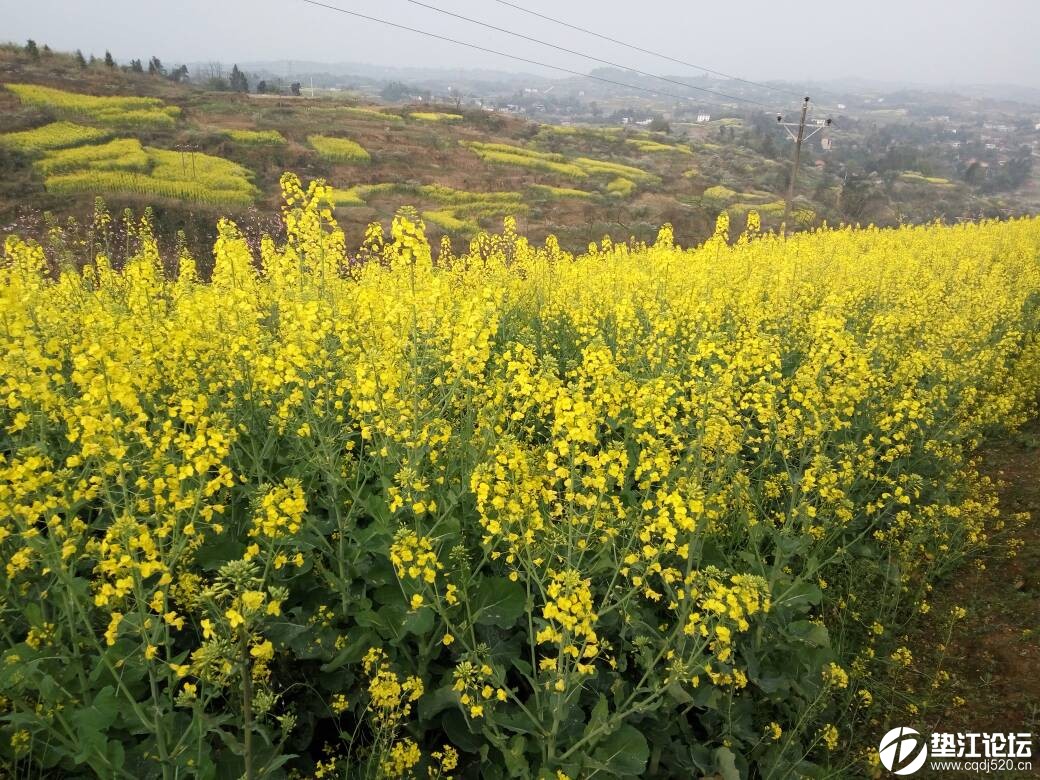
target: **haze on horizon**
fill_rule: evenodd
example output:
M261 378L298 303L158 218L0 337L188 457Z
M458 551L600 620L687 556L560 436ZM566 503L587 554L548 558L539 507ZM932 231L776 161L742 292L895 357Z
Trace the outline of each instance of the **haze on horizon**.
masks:
M515 0L516 4L667 55L749 79L803 83L848 78L942 86L1005 83L1040 88L1040 48L1034 39L1040 27L1040 4L1034 0L992 0L987 4L962 0L876 0L868 5L816 0L796 4L751 0L738 4L648 0L637 5L576 0L561 4L543 0ZM166 63L216 61L225 63L290 60L325 62L361 62L385 66L458 67L559 74L363 20L295 0L180 0L175 3L145 3L128 0L93 2L0 0L0 39L22 42L29 38L57 49L102 55L107 48L120 61L157 55ZM332 5L583 72L598 66L594 63L457 20L400 0L322 0ZM698 75L683 68L535 18L491 0L428 0L429 4L652 73Z

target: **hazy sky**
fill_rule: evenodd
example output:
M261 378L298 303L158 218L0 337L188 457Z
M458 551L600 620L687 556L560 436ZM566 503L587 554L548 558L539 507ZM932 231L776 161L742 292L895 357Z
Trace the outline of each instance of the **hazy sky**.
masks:
M1005 82L1040 87L1040 0L833 0L710 2L695 0L643 0L623 3L600 0L511 0L520 5L674 57L752 79L821 80L854 76L883 80L937 84ZM100 54L107 48L120 60L158 55L164 62L219 60L225 62L287 59L391 65L461 66L534 71L531 67L290 0L0 0L0 39L22 40L31 37L54 48ZM321 0L326 3L587 72L595 64L459 21L401 0ZM654 73L683 73L681 68L534 18L492 0L424 0L433 5Z

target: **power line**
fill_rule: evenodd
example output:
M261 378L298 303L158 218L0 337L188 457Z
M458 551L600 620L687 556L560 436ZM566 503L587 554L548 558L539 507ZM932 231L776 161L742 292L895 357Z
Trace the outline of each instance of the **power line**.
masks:
M709 68L679 59L629 43L608 36L523 7L507 0L496 0L494 1L522 12L563 26L639 52L714 75L762 88L794 96L801 97L800 93L731 75Z
M553 70L657 96L661 95L679 100L693 100L693 98L664 91L645 88L586 73L504 52L413 27L330 5L314 0L301 0L301 2L403 30L462 46L482 52L504 57L528 64Z
M418 0L404 0L414 5L477 25L566 53L606 65L635 73L647 77L652 78L719 97L743 102L766 108L771 107L755 100L727 94L710 89L694 85L664 76L650 73L545 41L540 39L504 28L422 2Z

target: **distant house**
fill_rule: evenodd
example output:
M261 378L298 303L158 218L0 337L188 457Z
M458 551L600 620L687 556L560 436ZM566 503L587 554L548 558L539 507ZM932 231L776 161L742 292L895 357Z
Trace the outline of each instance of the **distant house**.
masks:
M830 138L825 137L821 139L821 146L823 150L828 151L832 150L833 146L832 147L832 142Z
M1038 131L1040 131L1040 122L1037 122L1034 129Z
M696 120L699 123L708 123L711 119L711 115L706 113L699 113Z
M846 107L846 105L842 103L838 103L836 107L840 110L844 110Z

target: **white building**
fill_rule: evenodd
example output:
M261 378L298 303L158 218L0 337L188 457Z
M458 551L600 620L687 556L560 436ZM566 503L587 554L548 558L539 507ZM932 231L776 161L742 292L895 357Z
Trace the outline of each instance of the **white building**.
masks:
M711 118L710 114L702 113L697 115L697 120L695 120L699 123L704 123L709 122Z

